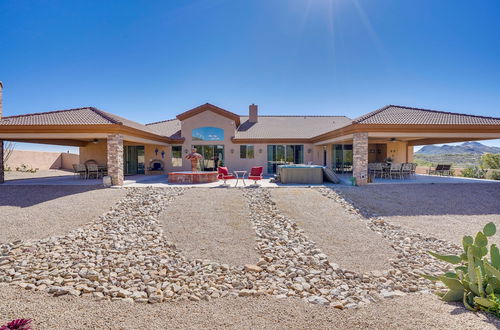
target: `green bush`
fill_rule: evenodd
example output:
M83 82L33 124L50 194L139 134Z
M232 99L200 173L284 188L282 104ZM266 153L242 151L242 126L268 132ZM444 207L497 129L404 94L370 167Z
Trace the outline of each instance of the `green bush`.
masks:
M455 301L462 301L465 307L473 311L482 310L487 311L499 316L500 298L500 251L494 243L488 248L488 238L496 234L496 227L494 223L490 222L484 226L483 231L476 234L475 239L471 236L464 236L462 242L464 251L460 256L450 255L440 255L432 252L428 252L437 259L456 265L455 272L449 272L437 277L428 275L422 276L432 281L440 281L446 285L449 290L445 293L440 295L444 301L450 302ZM489 260L487 257L489 251Z
M500 154L495 154L487 153L483 155L482 155L480 160L481 168L486 169L500 169Z
M484 170L477 166L468 166L461 171L461 175L464 177L473 178L484 178L485 172Z
M491 180L500 180L500 170L490 169L486 171L485 178Z

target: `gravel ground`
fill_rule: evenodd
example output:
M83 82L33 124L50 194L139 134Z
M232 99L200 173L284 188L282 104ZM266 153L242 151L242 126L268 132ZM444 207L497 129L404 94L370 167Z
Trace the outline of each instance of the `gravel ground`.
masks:
M214 328L263 329L283 329L287 328L300 329L312 328L321 329L494 329L500 328L500 322L487 314L469 312L458 305L441 303L434 295L414 295L387 300L355 310L340 310L329 307L309 304L290 298L278 299L271 297L243 297L218 299L208 302L181 302L153 305L103 301L97 302L90 299L65 296L57 298L51 297L39 292L33 292L7 286L0 286L0 325L14 318L32 318L34 329L161 329L174 328L191 329Z
M52 170L41 170L34 173L27 172L23 172L11 171L5 172L5 180L6 180L29 179L50 177L63 176L74 175L72 171L68 170L59 170L56 169Z
M277 204L278 209L296 222L305 232L308 237L317 243L324 253L330 256L330 260L344 268L360 272L365 272L375 270L381 270L389 268L389 259L395 257L396 253L388 241L375 232L371 230L361 221L346 211L342 205L329 198L325 198L321 193L314 189L300 188L271 189L271 197Z
M234 265L252 264L257 262L259 258L255 248L255 232L248 220L249 210L241 190L216 188L212 189L198 188L185 191L175 202L168 206L160 216L160 220L163 226L165 239L175 242L176 246L188 256L194 259L208 259L212 261Z
M0 191L0 237L0 242L10 242L21 239L25 240L42 238L55 235L61 235L86 223L102 214L126 194L123 190L115 189L99 189L87 186L1 186Z
M421 184L409 185L374 185L361 188L342 187L335 190L359 207L373 214L383 216L391 223L403 226L428 235L460 244L463 235L471 235L482 229L485 224L492 221L500 228L500 184L494 183L470 183L466 184L433 184L425 185ZM494 243L500 244L500 234L491 240Z

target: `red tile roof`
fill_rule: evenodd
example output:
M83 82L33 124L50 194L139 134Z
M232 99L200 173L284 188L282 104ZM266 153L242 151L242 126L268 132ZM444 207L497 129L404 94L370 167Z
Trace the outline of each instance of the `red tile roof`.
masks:
M0 118L0 126L5 125L44 125L48 126L55 125L122 125L131 128L136 129L155 134L158 134L144 125L110 113L98 109L93 107L82 107L84 108L79 108L46 112L12 116L8 116Z
M417 108L393 105L389 105L354 119L354 123L361 124L417 125L500 125L500 118L472 115L457 113Z

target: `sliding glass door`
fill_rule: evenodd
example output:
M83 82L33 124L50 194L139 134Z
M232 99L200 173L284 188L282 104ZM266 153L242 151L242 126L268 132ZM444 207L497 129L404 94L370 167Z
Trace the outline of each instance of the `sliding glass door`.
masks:
M278 165L293 164L299 164L303 163L303 145L267 145L267 163L268 173L276 173L277 167Z
M353 148L352 144L336 144L332 146L332 155L333 157L332 162L332 166L334 171L339 173L352 172L353 158Z
M145 174L145 165L144 146L124 146L124 175Z
M217 171L218 166L224 166L224 145L193 145L193 148L196 148L198 153L202 155L202 159L200 163L201 171Z

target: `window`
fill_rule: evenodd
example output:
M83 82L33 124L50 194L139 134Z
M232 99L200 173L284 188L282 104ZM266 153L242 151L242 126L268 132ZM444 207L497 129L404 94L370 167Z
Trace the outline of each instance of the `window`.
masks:
M277 166L281 165L292 164L299 164L303 163L303 145L267 145L268 155L268 173L276 173Z
M240 145L240 158L243 159L253 159L254 157L254 146L252 145Z
M179 146L172 146L172 166L175 167L181 167L182 165L182 146L178 145Z
M201 127L192 130L192 137L193 141L223 141L224 139L224 130L220 128L212 127Z

